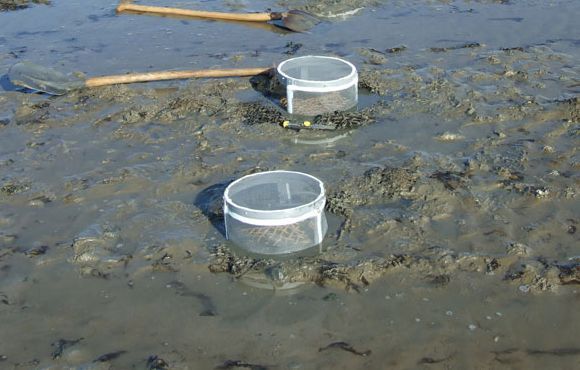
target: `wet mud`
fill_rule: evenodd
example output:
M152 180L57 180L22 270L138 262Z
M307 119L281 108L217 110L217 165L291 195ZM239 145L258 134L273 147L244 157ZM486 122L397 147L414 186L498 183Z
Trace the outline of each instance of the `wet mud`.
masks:
M382 1L268 2L268 6L304 9L326 19L321 38L355 33L354 22L406 21L441 12L463 18L481 14L505 28L505 40L484 40L484 35L438 39L419 47L410 40L372 36L371 30L344 44L317 39L317 35L268 35L276 45L252 44L256 51L218 53L186 47L176 58L198 53L200 61L229 66L259 64L320 51L352 60L359 69L359 106L353 110L300 117L286 114L283 91L273 76L114 86L79 90L58 97L22 91L3 81L0 102L0 314L5 325L0 336L0 367L11 369L142 369L399 368L572 368L579 358L577 332L580 273L578 191L580 106L578 40L567 37L521 41L509 31L529 5L503 1L478 1L443 4L418 1L389 10ZM225 239L222 194L229 182L251 173L277 169L298 170L316 175L326 184L329 230L321 246L300 254L274 258L246 253ZM29 52L0 39L0 65L4 68ZM29 2L0 2L0 10L12 10ZM239 27L182 21L189 27ZM230 2L223 7L249 10L246 3ZM56 51L64 68L72 61ZM51 8L38 6L21 11L39 11ZM148 19L151 23L178 19ZM21 13L5 12L0 18Z

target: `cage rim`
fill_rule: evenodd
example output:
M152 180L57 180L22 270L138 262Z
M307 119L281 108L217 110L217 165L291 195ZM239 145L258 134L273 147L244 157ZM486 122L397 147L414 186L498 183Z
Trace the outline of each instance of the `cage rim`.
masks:
M308 209L323 201L325 205L325 192L324 183L319 179L309 174L297 171L281 170L274 170L272 171L264 171L244 176L230 183L225 189L223 197L225 205L230 206L234 210L239 210L256 214L274 214L292 210L298 210L302 208ZM247 181L249 178L267 174L274 174L277 173L285 173L307 177L315 181L319 188L319 193L314 200L294 207L272 210L264 210L247 207L236 204L231 198L229 193L230 193L231 188L243 181Z
M277 67L277 72L287 80L307 83L314 84L335 83L339 82L343 80L348 80L352 78L357 75L357 70L353 63L350 62L341 58L328 56L307 55L288 59L280 63ZM349 66L351 70L349 74L343 77L336 79L326 81L302 79L289 76L289 75L281 70L284 65L288 62L307 58L330 59L338 61L343 63Z

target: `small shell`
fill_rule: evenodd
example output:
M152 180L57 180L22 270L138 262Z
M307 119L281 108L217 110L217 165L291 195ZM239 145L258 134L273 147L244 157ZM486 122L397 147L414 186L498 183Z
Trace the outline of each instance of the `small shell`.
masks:
M437 141L447 142L451 142L463 140L466 138L462 135L448 132L443 133L443 134L436 136Z

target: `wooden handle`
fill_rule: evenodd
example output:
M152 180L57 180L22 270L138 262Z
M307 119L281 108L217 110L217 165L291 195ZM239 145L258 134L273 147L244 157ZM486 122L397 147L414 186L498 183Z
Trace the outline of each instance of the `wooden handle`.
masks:
M163 71L144 73L136 73L120 75L116 75L88 78L85 82L85 86L89 87L106 86L116 84L122 84L140 82L156 81L177 79L200 78L229 77L236 77L253 76L266 73L271 71L271 67L259 67L255 68L225 69L194 70L186 71Z
M196 17L200 18L228 20L251 21L260 21L262 22L277 19L278 15L277 13L229 13L219 12L201 11L184 9L167 7L163 7L140 5L128 3L120 3L117 8L117 12L132 11L143 13L149 13L161 15L172 15ZM272 15L272 14L274 14L274 19Z

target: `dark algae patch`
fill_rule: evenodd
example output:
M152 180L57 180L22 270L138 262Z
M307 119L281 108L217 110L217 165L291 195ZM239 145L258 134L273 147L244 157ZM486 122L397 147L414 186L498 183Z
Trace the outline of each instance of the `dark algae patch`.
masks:
M327 127L331 127L336 130L341 129L351 129L367 125L375 122L375 116L372 108L366 108L359 111L336 111L315 116L314 121L315 124Z
M9 196L25 192L29 190L31 185L26 182L14 181L6 181L0 188L0 194L8 195Z
M237 360L227 360L222 363L222 364L215 367L214 369L218 370L222 370L239 369L241 368L253 370L267 370L271 368L271 367L263 365L248 363L243 361Z
M93 362L108 362L118 358L122 355L126 353L127 353L127 351L121 350L120 351L110 352L111 353L106 353L97 357Z
M213 302L210 297L202 293L196 292L190 289L184 284L178 281L173 281L168 284L168 286L174 289L177 295L185 297L190 297L194 298L198 301L202 308L199 314L201 316L216 316L217 312L216 308Z
M260 102L249 102L247 103L241 103L236 107L237 113L242 117L244 123L248 125L267 124L281 125L284 120L284 116L282 112L274 107Z
M170 369L170 365L163 359L156 355L151 355L147 360L147 370L168 370Z
M447 361L451 359L454 356L450 356L442 358L425 357L421 358L418 362L419 365L425 364L428 365L442 363Z
M85 338L80 338L71 340L64 339L60 339L56 341L51 344L54 349L52 353L52 357L53 359L57 359L61 358L62 354L63 354L64 350L75 345L83 340Z
M30 257L40 256L45 254L49 249L49 246L45 245L41 245L43 246L33 247L28 249L24 251L24 254Z
M0 0L0 11L10 11L22 9L29 7L32 4L39 4L50 5L50 0Z
M430 48L431 51L436 53L441 52L446 52L452 50L467 49L478 48L483 46L479 43L477 42L472 42L468 43L457 45L446 47L434 47Z
M360 351L355 349L353 346L346 342L341 341L339 342L335 342L331 343L325 347L319 348L319 352L328 351L326 350L335 349L339 349L353 354L357 356L361 356L364 357L368 356L373 352L370 350Z

